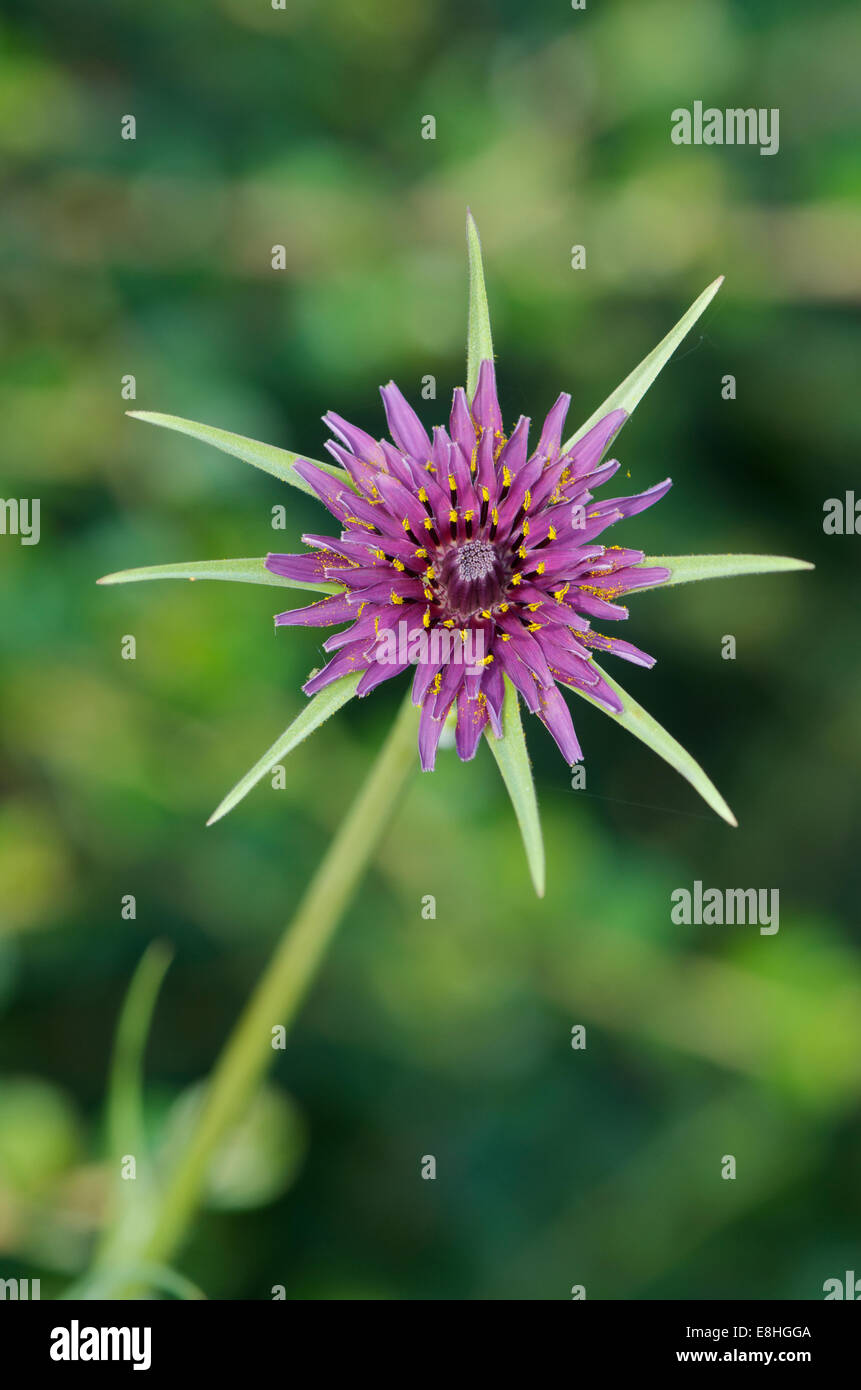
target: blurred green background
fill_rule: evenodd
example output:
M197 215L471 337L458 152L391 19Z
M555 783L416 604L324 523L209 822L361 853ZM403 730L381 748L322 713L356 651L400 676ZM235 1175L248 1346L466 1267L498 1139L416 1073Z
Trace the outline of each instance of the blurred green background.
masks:
M861 950L857 840L859 747L858 537L823 535L823 501L857 485L859 217L857 6L792 0L717 0L455 5L419 0L293 0L280 12L266 0L91 0L63 11L47 0L5 0L0 35L2 496L42 498L41 544L0 536L2 772L0 844L0 1276L41 1277L43 1298L57 1295L84 1267L117 1175L105 1167L104 1097L116 1015L139 957L153 938L176 949L147 1050L147 1102L153 1141L175 1130L382 738L401 694L386 687L348 708L290 757L284 790L264 783L221 825L203 828L211 808L302 707L299 685L321 656L317 632L272 632L276 591L240 585L168 583L99 591L96 576L126 566L294 549L301 531L327 529L314 501L207 447L125 419L120 377L136 376L136 408L171 412L320 456L328 407L381 434L380 383L394 377L432 425L464 373L466 205L482 231L505 420L542 416L561 388L574 394L572 429L658 341L709 280L724 271L726 286L626 427L617 449L634 492L671 473L673 492L616 538L655 553L757 550L815 560L815 573L732 580L634 596L625 635L659 657L653 673L621 666L621 681L706 765L741 821L731 832L650 752L585 704L574 709L588 773L581 792L537 721L528 724L550 861L547 899L533 898L512 813L487 748L467 767L447 752L433 776L417 776L273 1073L271 1088L232 1145L179 1265L212 1297L358 1299L557 1299L584 1283L589 1298L821 1298L823 1281L861 1267ZM671 145L670 111L694 102L780 108L780 152ZM698 879L707 886L779 888L781 931L672 925L669 893ZM289 532L272 532L271 507L289 507ZM587 269L571 270L571 245L587 246ZM720 1179L722 1155L736 1155L738 1179ZM120 660L123 635L136 635L137 661ZM123 115L136 115L137 140L119 139ZM431 373L438 400L419 401L421 377ZM419 1177L424 1154L437 1157L437 1181ZM270 269L272 245L286 246L286 271ZM573 1025L587 1026L587 1050L571 1050ZM121 919L122 895L136 895L137 920ZM437 920L421 919L422 895L436 895ZM723 635L737 637L737 660L721 659ZM721 399L724 374L736 375L737 400Z

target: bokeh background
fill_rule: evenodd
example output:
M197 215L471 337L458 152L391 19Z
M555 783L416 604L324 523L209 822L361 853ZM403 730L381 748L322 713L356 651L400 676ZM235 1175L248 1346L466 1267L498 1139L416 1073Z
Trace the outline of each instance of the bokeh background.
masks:
M96 576L121 567L288 549L324 515L309 498L205 446L126 419L120 377L135 374L137 408L167 411L320 456L328 407L380 434L378 384L393 376L433 424L462 379L466 297L464 215L470 205L482 231L505 418L543 415L561 388L574 393L572 429L651 348L717 273L726 286L628 424L617 449L635 491L671 472L674 491L618 537L651 553L745 550L807 557L817 570L634 595L627 635L659 657L653 673L623 666L620 679L707 767L741 820L732 832L661 761L589 706L575 709L588 778L579 792L540 725L528 725L550 862L547 899L534 899L510 807L486 747L469 767L447 753L434 776L417 776L248 1124L235 1137L179 1265L212 1297L354 1299L559 1299L583 1283L590 1298L821 1298L823 1281L861 1267L861 955L858 857L858 537L823 535L823 501L858 486L859 159L856 6L800 0L715 0L461 5L420 0L294 0L281 12L264 0L90 0L63 10L47 0L4 0L0 58L2 495L42 498L41 544L1 536L0 1080L0 1276L41 1277L43 1297L57 1296L85 1269L115 1176L105 1165L105 1093L121 999L147 943L162 939L175 950L147 1050L147 1116L154 1145L176 1128L383 737L401 693L384 689L348 708L290 757L285 789L263 784L221 825L203 828L213 805L302 707L299 684L319 659L318 633L272 631L275 590L177 582L97 590ZM694 102L780 108L780 152L671 145L670 111ZM669 893L698 879L707 886L779 888L781 931L672 925ZM271 507L289 507L289 532L272 532ZM122 115L136 115L137 141L120 140ZM431 373L438 400L419 402L420 378ZM570 269L572 244L587 246L587 269ZM119 658L123 635L136 635L137 661ZM437 1157L437 1181L420 1180L424 1154ZM720 1179L722 1155L737 1157L737 1180ZM573 1025L587 1026L587 1050L570 1048ZM286 271L270 269L273 244L286 246ZM121 919L122 895L136 895L136 920ZM422 920L422 895L436 895L437 919ZM737 400L721 399L724 374L736 375ZM737 660L721 659L723 635L736 636Z

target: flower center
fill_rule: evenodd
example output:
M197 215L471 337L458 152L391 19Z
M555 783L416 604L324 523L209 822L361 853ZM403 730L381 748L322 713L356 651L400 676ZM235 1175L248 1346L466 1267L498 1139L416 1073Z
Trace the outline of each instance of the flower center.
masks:
M454 617L462 619L470 617L480 610L491 608L503 599L505 578L504 569L495 545L488 540L474 539L448 549L437 566L437 576L444 594L444 602Z

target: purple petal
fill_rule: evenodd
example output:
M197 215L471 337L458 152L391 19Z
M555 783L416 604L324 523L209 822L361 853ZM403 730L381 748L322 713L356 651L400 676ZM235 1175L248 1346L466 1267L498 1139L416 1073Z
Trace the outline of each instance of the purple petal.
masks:
M430 459L432 448L430 440L416 413L406 400L393 381L386 386L380 388L391 436L403 451L423 463Z
M337 594L305 607L283 612L275 617L275 626L325 626L350 621L355 617L355 611L346 595Z
M577 738L569 708L556 685L550 688L541 690L539 694L540 709L536 713L551 733L567 763L571 765L582 760L583 754Z
M486 359L481 362L479 369L478 382L472 405L472 415L477 423L492 432L502 431L502 418L497 395L494 364L491 360Z

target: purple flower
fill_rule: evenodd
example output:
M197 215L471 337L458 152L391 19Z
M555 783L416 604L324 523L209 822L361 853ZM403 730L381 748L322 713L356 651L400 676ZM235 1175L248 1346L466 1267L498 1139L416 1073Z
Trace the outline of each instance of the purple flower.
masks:
M277 615L278 626L349 626L323 643L332 660L303 687L309 696L351 672L363 671L356 691L360 696L414 665L412 699L420 707L419 744L422 768L432 769L446 716L456 711L456 749L463 760L472 759L486 724L501 738L505 674L552 735L570 764L583 758L561 685L585 693L609 712L621 712L622 702L594 665L593 652L609 653L648 668L655 660L631 644L593 630L591 623L626 619L629 610L618 601L630 591L668 581L670 569L643 565L643 552L606 543L607 529L657 502L671 486L670 478L635 496L594 500L594 491L613 476L620 464L600 460L628 414L612 409L570 448L560 447L570 396L561 394L547 416L533 452L528 448L529 420L522 416L509 435L504 432L492 360L483 360L471 408L463 388L455 390L448 429L435 427L432 440L394 382L381 389L392 444L376 440L331 411L324 419L337 440L326 447L351 478L356 491L312 462L297 462L296 470L340 524L340 536L304 535L310 551L298 555L268 554L265 568L292 581L336 582L342 590L309 606Z

